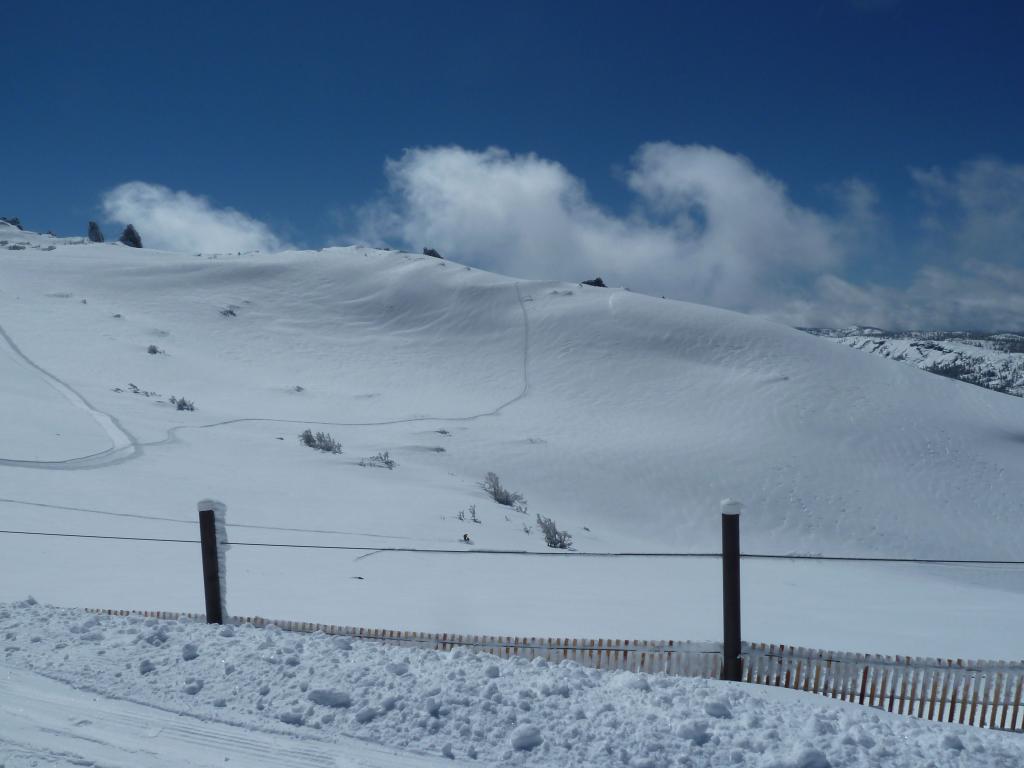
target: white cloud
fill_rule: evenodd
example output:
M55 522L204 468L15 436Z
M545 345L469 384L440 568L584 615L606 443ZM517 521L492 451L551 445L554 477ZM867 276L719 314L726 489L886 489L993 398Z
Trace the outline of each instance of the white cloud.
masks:
M912 250L927 263L904 286L859 284L843 275L857 271L858 259L901 255L888 240L874 189L859 179L849 179L831 187L840 209L832 214L795 204L782 183L756 168L748 159L713 147L659 143L640 147L625 178L636 200L629 216L614 216L589 199L584 184L561 165L532 154L514 155L497 147L477 152L458 147L407 150L399 159L386 162L389 195L361 209L359 237L368 242L395 242L413 250L428 244L457 260L521 277L578 280L600 274L608 281L641 290L759 314L796 325L868 324L896 328L1020 328L1024 316L1021 295L1024 284L1020 243L1024 242L1024 167L986 160L965 164L951 176L938 169L911 172L926 205L921 238Z
M840 222L792 203L781 183L759 171L746 159L712 147L645 144L635 156L627 181L638 202L631 216L619 217L606 212L588 198L584 185L561 165L532 155L514 155L495 147L479 153L457 147L409 150L386 166L391 195L361 211L361 238L380 241L396 239L411 249L427 244L458 260L524 277L578 280L597 275L640 290L753 311L764 310L808 276L843 263Z
M145 246L163 250L187 252L231 252L256 250L269 251L282 249L286 245L274 235L267 225L230 208L214 208L206 198L158 185L137 181L121 184L103 196L103 211L109 219L125 224L132 223L142 236Z

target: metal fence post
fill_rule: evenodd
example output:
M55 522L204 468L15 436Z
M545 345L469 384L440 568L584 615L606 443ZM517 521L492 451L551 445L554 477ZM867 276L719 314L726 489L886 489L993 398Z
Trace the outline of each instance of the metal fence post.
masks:
M199 517L204 585L207 623L216 624L223 623L220 580L215 517L215 511L210 504L208 509L201 504L198 511Z
M722 680L740 681L742 676L740 560L740 542L739 523L742 506L740 502L726 499L721 502L722 530L723 606L723 657Z

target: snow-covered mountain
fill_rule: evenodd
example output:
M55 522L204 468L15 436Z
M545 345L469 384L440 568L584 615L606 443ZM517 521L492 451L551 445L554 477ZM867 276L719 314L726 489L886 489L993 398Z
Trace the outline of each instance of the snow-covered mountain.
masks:
M746 552L1019 559L1023 549L1024 401L875 358L790 328L723 310L591 286L517 280L422 255L355 247L263 254L180 254L34 234L0 226L0 529L189 540L195 536L195 503L208 496L226 502L231 540L244 543L357 546L367 551L234 547L228 555L231 613L436 631L700 639L719 637L721 601L716 561L371 552L392 547L461 550L467 532L475 548L548 552L536 521L539 513L573 535L576 552L713 551L719 544L719 500L731 496L747 503L742 536ZM1020 572L751 560L746 565L744 630L754 639L865 651L1005 657L1020 632ZM198 553L192 545L0 535L0 599L36 598L66 605L202 611ZM493 502L478 485L489 471L526 498L526 513ZM343 447L341 455L313 451L297 439L306 428L330 433ZM953 620L949 605L971 605L972 622ZM391 471L366 460L385 450L398 464ZM177 410L170 397L194 403L194 410Z
M1024 334L1012 333L949 332L933 331L889 331L868 327L854 326L842 329L802 328L808 333L834 340L849 347L913 365L921 369L1004 393L1024 397Z

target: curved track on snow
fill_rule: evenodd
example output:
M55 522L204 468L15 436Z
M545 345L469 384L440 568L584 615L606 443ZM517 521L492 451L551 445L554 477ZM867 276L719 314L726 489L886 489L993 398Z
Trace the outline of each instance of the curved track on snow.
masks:
M0 336L21 360L36 370L53 386L75 405L86 409L111 438L112 447L103 451L60 461L33 461L0 457L0 465L31 469L72 470L99 468L123 463L142 455L143 449L168 445L176 442L178 433L185 430L210 429L244 423L265 423L349 427L387 426L430 421L451 422L468 422L500 414L503 410L525 398L530 390L529 372L530 332L529 318L518 282L514 287L523 319L522 386L516 395L488 411L463 416L422 416L367 422L344 422L256 417L242 417L198 425L179 425L168 429L164 438L156 441L140 442L123 429L114 417L93 407L70 386L38 365L25 355L0 325Z
M62 460L48 461L34 461L0 457L0 466L10 466L34 468L72 468L82 462L113 460L123 460L138 455L138 441L122 427L115 417L94 407L78 392L70 385L41 366L27 356L0 324L0 337L7 345L17 359L37 372L49 386L53 388L75 407L88 412L95 422L106 434L111 444L109 448L89 455Z

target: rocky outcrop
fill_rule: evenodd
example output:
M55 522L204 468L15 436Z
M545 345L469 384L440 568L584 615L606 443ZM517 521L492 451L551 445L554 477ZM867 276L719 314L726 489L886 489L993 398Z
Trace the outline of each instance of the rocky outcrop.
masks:
M139 248L143 247L141 237L132 224L128 224L125 228L120 237L119 242L130 247Z
M423 254L429 256L440 259L444 259L441 255L436 249L424 247L423 250Z
M87 236L90 242L94 242L101 243L105 241L104 235L95 221L89 221L88 226L88 231Z
M0 222L8 224L13 226L20 230L23 230L19 217L4 217L0 216Z
M596 287L606 288L606 285L601 277L595 277L597 278L582 281L580 285L586 285Z

